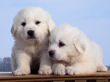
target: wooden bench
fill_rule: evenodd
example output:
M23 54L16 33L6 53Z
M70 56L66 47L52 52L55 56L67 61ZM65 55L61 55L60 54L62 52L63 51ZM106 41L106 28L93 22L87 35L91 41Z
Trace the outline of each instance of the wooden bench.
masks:
M85 75L72 75L74 76L66 75L62 76L54 75L32 75L18 76L14 76L10 73L6 74L0 74L0 82L110 82L110 71L106 72L98 72L93 74Z

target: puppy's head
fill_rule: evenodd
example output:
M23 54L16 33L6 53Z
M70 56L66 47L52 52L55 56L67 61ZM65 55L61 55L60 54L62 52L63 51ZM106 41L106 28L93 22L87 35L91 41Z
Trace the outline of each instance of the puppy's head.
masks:
M56 28L51 32L49 40L49 48L48 53L49 51L49 57L56 61L67 61L65 62L71 61L69 60L73 57L76 57L82 54L84 54L82 53L86 50L85 49L83 45L78 37L80 36L80 31L76 28L74 28L68 25L62 25L61 27L57 28Z
M36 7L30 7L22 9L19 13L18 13L14 19L13 25L11 31L12 33L15 38L16 39L20 39L21 41L21 39L25 41L32 42L32 40L37 41L38 41L38 42L43 40L48 33L49 32L55 27L55 25L50 16L47 12L40 8Z

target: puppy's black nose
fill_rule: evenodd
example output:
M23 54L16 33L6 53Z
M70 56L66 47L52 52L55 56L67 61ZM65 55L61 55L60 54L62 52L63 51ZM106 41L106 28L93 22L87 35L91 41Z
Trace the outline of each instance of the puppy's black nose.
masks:
M54 56L55 52L54 50L50 50L49 52L49 56L52 57Z
M32 30L28 30L27 33L29 36L29 37L33 37L34 35L34 31Z

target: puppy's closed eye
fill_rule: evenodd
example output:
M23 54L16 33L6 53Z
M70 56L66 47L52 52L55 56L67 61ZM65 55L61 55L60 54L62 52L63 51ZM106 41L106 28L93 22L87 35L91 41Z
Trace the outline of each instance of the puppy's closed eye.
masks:
M61 41L60 40L58 46L61 47L65 46L65 43Z

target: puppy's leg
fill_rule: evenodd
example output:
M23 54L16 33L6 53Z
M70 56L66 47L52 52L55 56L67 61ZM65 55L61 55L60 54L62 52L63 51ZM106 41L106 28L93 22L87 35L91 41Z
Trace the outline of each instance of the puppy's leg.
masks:
M14 71L17 67L15 54L14 50L12 51L11 62L12 72L14 72Z
M95 65L91 63L79 63L69 66L66 67L66 73L70 75L77 74L88 74L93 73L97 71L96 69L96 65Z
M41 55L40 63L40 67L38 73L42 75L43 74L47 75L52 73L52 67L51 69L52 64L47 54L45 53Z
M28 54L22 51L16 51L16 53L14 55L15 56L15 59L13 59L13 57L12 57L12 60L14 60L13 62L15 61L16 62L16 69L13 71L14 75L25 75L30 73L30 61L31 61L31 58L30 55L28 55ZM17 59L15 60L15 59Z
M54 74L59 75L65 75L65 65L64 65L60 63L55 63L57 64L53 64L52 69L54 73Z

